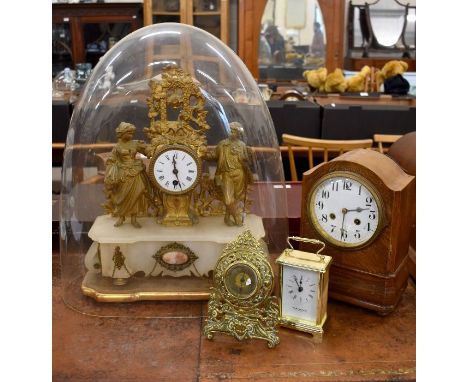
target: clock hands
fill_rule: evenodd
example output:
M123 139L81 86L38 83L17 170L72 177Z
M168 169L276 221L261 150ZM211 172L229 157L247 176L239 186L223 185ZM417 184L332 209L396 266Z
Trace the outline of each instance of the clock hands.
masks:
M239 292L240 293L242 292L245 280L244 278L244 274L242 274L240 279Z
M355 209L346 209L347 212L351 212L355 211L357 212L361 212L365 210L369 210L371 208L364 208L358 207Z
M342 208L342 212L343 216L342 223L340 230L341 234L341 238L342 240L344 236L346 240L346 230L344 229L344 225L345 217L348 212L357 212L359 213L365 210L369 210L371 208L365 208L357 207L356 209L352 209Z
M177 177L175 178L178 179L173 181L174 189L178 184L181 189L182 189L182 187L178 177L178 171L176 167L175 154L174 154L172 159L173 167L174 167L172 173Z
M300 287L297 279L296 275L292 276L294 277L294 281L296 282L298 289Z
M343 208L342 211L343 216L341 228L340 229L341 233L341 237L345 236L344 235L344 225L345 217L348 211L346 208Z
M302 284L302 276L301 274L301 278L299 282L298 281L296 275L293 276L295 283L296 281L297 288L298 286L298 291L301 292L302 292L303 289Z

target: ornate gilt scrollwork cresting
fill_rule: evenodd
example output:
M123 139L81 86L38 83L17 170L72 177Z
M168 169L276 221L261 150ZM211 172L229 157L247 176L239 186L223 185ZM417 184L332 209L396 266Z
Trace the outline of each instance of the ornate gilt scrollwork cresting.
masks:
M174 66L169 66L164 69L160 79L154 79L150 81L151 96L147 100L149 111L150 127L143 130L150 140L153 152L164 145L173 144L185 145L193 149L199 157L203 157L206 150L207 143L205 134L210 127L206 121L207 112L204 108L205 98L201 92L199 86L189 74ZM181 110L176 121L168 120L168 108Z

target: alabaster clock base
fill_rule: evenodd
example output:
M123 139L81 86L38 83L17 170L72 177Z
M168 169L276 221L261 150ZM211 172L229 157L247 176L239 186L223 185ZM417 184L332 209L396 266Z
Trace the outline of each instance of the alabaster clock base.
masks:
M266 235L261 217L252 214L247 215L243 227L229 227L224 224L223 216L201 217L197 225L186 227L170 227L159 225L154 218L141 218L137 220L142 227L138 229L127 223L119 227L113 227L116 220L109 215L98 216L90 230L89 236L93 241L85 257L85 265L88 271L82 283L82 293L101 301L115 302L145 300L205 300L209 298L209 290L211 286L211 273L226 244L234 239L245 230L250 230L258 241Z
M323 338L324 329L323 328L327 319L326 313L323 318L321 323L314 325L306 321L298 319L291 317L281 317L279 322L280 326L286 327L292 329L302 331L312 335L312 342L317 343L321 343Z

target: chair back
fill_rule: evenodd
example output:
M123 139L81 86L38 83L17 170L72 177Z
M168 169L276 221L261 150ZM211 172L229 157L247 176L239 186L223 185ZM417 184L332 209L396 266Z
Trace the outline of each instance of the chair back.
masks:
M294 153L304 151L303 147L306 148L308 154L309 168L314 167L314 157L313 159L314 152L319 153L319 152L323 153L323 158L324 162L328 162L329 158L329 152L339 152L340 155L347 151L362 148L371 148L373 143L372 139L352 140L326 140L296 136L288 134L282 134L283 144L287 146L288 150L288 155L290 164L291 176L292 181L296 181L298 180L296 167Z
M383 154L384 150L383 143L393 143L400 139L403 135L400 135L380 134L374 134L373 139L376 144L377 142L379 152Z

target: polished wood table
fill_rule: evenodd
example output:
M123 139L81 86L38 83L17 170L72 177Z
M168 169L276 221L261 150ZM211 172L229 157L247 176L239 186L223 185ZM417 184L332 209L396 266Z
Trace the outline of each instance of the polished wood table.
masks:
M100 315L87 315L68 307L61 298L61 286L58 267L58 254L54 252L53 307L53 381L91 381L95 382L126 381L217 381L221 380L248 381L415 381L415 315L416 296L414 284L409 285L398 308L390 316L382 317L372 312L330 300L328 310L329 318L325 328L325 334L322 344L313 344L310 335L280 327L280 344L274 349L268 349L265 341L255 340L240 342L233 338L216 333L213 340L208 340L201 335L206 314L206 302L142 302L130 304L112 304L99 310ZM169 313L182 310L188 312L189 318L173 317L157 317L159 311Z

